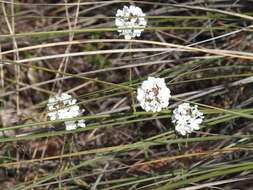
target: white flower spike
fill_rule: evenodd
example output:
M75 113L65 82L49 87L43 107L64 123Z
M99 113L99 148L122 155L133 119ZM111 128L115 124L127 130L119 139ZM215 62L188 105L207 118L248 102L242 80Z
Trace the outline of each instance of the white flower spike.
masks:
M62 94L56 96L49 99L48 104L47 106L49 111L48 115L50 118L50 120L66 119L76 117L81 116L84 110L80 110L79 106L77 105L72 105L74 104L78 101L77 100L72 98L72 96L66 93L62 93ZM77 121L65 121L66 129L67 130L72 130L77 128L78 127L85 127L85 120L79 120ZM68 106L70 107L65 107Z
M173 112L172 119L172 123L176 124L175 125L175 128L177 132L184 136L188 133L190 133L194 131L194 130L198 130L200 129L199 125L202 123L204 118L203 113L198 110L198 106L196 105L192 106L191 107L189 103L182 103L184 104L180 104Z
M146 111L158 112L167 107L169 103L169 100L171 96L171 92L169 88L167 87L164 79L162 78L147 77L149 78L143 82L141 86L137 90L137 99L140 103L140 106Z
M115 25L119 28L118 33L119 31L120 35L124 35L125 39L130 40L131 38L140 37L142 31L144 31L144 29L137 29L146 27L147 23L146 19L143 17L147 15L143 13L141 9L141 8L131 5L129 6L131 7L125 6L124 6L122 10L118 9L116 14ZM128 29L125 28L130 28Z

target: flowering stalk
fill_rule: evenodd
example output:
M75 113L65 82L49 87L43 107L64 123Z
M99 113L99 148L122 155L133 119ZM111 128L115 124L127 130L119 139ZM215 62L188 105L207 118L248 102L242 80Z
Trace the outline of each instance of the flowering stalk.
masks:
M139 101L142 108L147 111L158 112L167 107L168 106L170 97L171 97L170 90L166 85L165 80L162 78L147 77L149 78L143 82L141 86L141 87L138 88L137 93L137 100Z
M177 132L184 136L188 133L190 133L194 131L195 130L199 130L200 128L200 126L199 126L203 121L204 118L203 113L198 110L198 106L196 105L192 106L191 107L189 103L182 103L184 104L180 104L173 112L172 119L172 124L173 122L175 124L175 128Z
M74 105L77 101L77 100L72 98L72 96L66 93L62 93L62 94L56 96L49 99L47 107L50 112L48 114L50 120L67 119L80 116L85 111L80 109L78 105ZM85 120L80 120L76 121L66 121L64 122L66 126L66 130L72 130L77 128L78 127L85 127Z
M144 17L147 15L142 12L141 8L131 5L128 7L129 6L124 6L122 10L117 10L115 22L115 25L119 28L118 31L121 34L119 35L124 35L125 39L130 40L131 38L140 37L142 31L144 31L144 29L141 29L146 27L147 23L146 19Z

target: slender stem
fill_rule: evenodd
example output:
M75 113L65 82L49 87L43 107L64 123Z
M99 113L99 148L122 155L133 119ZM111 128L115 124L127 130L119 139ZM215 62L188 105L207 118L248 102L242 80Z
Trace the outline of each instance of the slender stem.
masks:
M135 104L134 91L131 91L131 101L133 112L136 113L136 108ZM132 68L129 68L129 83L131 87L132 84ZM130 50L130 58L131 56L130 61L131 66L133 63L133 54ZM131 41L129 44L130 49L134 48L133 47L133 43Z

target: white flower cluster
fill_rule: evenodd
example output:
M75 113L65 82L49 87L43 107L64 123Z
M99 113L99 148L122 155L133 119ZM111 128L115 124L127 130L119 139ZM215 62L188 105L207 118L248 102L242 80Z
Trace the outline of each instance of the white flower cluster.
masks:
M166 108L168 106L170 97L171 97L170 93L170 89L166 86L165 80L162 78L147 77L149 78L143 82L141 86L141 87L138 88L137 93L137 100L139 101L142 108L147 111L158 112L162 110L162 108Z
M144 17L146 15L142 12L141 8L131 5L130 7L126 6L123 7L123 10L117 10L115 24L119 29L118 32L122 35L124 35L125 39L129 39L128 40L135 37L140 37L141 33L144 29L137 29L140 28L144 28L147 24L147 22Z
M48 115L50 118L50 120L66 119L76 117L81 116L84 110L80 110L79 106L78 105L74 105L77 101L77 100L72 98L72 96L66 93L62 93L62 94L56 96L49 99L48 104L47 106L49 111ZM65 121L66 129L67 130L72 130L77 128L78 127L85 127L85 120L79 120L77 121Z
M200 112L197 105L191 107L189 103L184 103L182 104L181 104L173 111L172 122L173 123L175 124L175 128L177 132L178 132L182 135L187 135L185 134L190 133L195 130L199 130L200 128L199 126L202 122L204 118L203 113Z

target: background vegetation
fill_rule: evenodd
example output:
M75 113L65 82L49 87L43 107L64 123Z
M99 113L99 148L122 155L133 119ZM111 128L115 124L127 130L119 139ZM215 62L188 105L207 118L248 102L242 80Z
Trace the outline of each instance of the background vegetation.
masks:
M253 38L252 34L253 4L252 0L206 0L136 1L32 0L0 0L0 115L0 189L92 189L118 189L154 190L173 189L250 189L253 185L253 145L252 141L253 113L252 83L253 79ZM86 119L87 127L71 131L65 131L64 120L48 121L46 106L48 98L60 92L68 92L78 99L78 104L86 111L81 119ZM143 112L136 101L136 88L149 76L165 77L173 96L168 109L158 113ZM147 15L148 25L141 37L135 40L124 40L117 32L114 23L116 10L132 3L141 8ZM175 131L170 119L172 109L184 100L198 105L205 114L205 121L199 130L185 137L178 135Z

